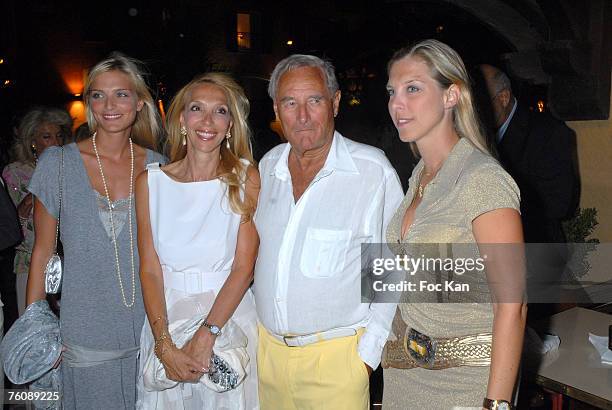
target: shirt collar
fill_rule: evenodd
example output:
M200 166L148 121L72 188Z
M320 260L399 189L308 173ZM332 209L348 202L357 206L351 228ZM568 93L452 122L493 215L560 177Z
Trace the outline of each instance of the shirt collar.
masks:
M334 131L331 147L321 171L326 171L330 173L336 171L359 174L359 172L353 160L345 139L338 131ZM271 174L282 180L287 180L289 176L288 161L289 154L291 149L291 144L287 143L276 164L272 169Z
M498 144L502 140L505 133L512 119L517 108L517 101L515 97L513 100L513 107L508 117L498 130L497 133L497 140Z
M428 188L442 193L446 192L457 183L466 162L466 158L476 149L467 138L460 138L447 157L439 171L434 178L428 185L432 187ZM413 181L410 181L410 185L414 186L418 183L418 179L424 166L423 159L417 165L412 175Z

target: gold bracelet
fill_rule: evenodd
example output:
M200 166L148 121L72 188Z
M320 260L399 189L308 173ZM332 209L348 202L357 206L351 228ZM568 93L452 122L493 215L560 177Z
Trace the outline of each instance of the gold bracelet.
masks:
M165 319L166 323L167 324L168 324L167 319L165 316L158 316L151 324L151 328L153 328L161 319Z
M165 341L169 343L171 347L175 347L175 345L172 340L170 336L167 332L163 331L155 340L154 345L154 353L159 359L161 362L164 352L165 354L166 350L164 347Z

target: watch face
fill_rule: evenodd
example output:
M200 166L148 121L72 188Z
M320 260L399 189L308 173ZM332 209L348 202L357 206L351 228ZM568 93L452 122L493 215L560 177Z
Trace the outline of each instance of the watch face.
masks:
M499 402L498 405L497 409L500 410L511 410L510 407L510 405L506 402Z
M210 328L210 332L214 335L218 335L220 333L220 329L219 327L215 325L211 325Z

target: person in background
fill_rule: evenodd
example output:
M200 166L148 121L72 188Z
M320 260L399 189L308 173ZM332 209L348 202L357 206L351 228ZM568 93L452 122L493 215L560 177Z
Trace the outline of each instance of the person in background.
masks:
M9 323L4 319L4 333L6 333L17 317L17 311L15 297L15 283L14 279L15 275L13 269L14 247L22 241L23 237L16 209L7 191L5 182L0 177L0 282L2 285L0 288L0 295L5 302L8 297L12 297L13 302L12 309L8 311L11 306L3 305L3 318L10 317L12 321Z
M530 111L526 104L518 101L513 92L510 80L504 72L493 66L484 64L480 68L490 98L495 135L494 142L501 163L516 182L521 192L521 216L526 243L531 243L528 255L530 302L529 322L549 316L558 310L556 304L565 302L561 299L560 286L568 256L562 222L575 214L579 201L580 185L576 162L576 144L574 132L562 122L547 112Z
M4 168L2 176L6 183L10 195L17 209L23 232L24 241L16 248L14 264L15 280L15 289L19 316L24 312L26 297L26 287L32 249L34 242L33 211L33 199L27 188L34 171L38 159L48 147L60 145L71 136L72 120L68 113L64 110L50 107L36 107L27 112L19 123L17 138L13 147L13 161ZM6 305L12 305L11 297L7 294ZM13 323L10 314L7 321Z
M496 67L489 65L480 65L491 101L494 124L496 131L495 142L500 162L517 183L521 193L521 212L525 241L533 243L557 243L566 241L562 228L562 220L572 216L577 206L578 179L574 172L573 161L575 138L572 130L549 113L532 112L514 96L508 76Z

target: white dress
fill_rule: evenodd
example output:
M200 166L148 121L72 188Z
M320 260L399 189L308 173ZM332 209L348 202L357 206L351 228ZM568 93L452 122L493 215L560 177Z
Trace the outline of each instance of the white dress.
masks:
M164 290L169 322L206 315L230 272L234 257L241 216L231 211L225 183L217 179L209 181L183 183L173 180L160 169L158 164L149 164L148 169L149 207L153 241L164 276ZM214 392L200 383L181 383L176 387L162 391L147 391L143 384L143 358L152 349L153 337L148 320L144 324L141 337L141 354L137 409L258 409L256 362L257 340L257 322L253 295L249 288L232 317L233 321L241 328L248 338L247 350L250 358L246 378L236 389L221 393Z

